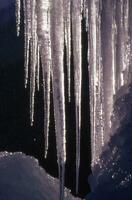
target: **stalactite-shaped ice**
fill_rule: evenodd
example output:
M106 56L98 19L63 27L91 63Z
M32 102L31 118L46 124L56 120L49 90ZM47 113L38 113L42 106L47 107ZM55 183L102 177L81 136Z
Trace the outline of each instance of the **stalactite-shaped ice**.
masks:
M37 89L39 92L40 84L40 46L41 45L37 44L37 60L36 73L36 83Z
M45 144L45 158L47 157L47 153L49 144L48 143L49 127L50 109L50 83L51 57L51 50L50 31L50 1L48 0L42 1L44 0L38 0L37 3L37 29L38 43L40 50L41 59L42 67L43 78L44 90L44 126Z
M64 6L64 24L65 38L66 54L67 66L68 82L68 97L70 102L71 90L71 74L70 76L71 72L71 0L68 0L63 2Z
M55 121L56 135L57 155L59 168L60 186L60 200L62 200L64 196L64 172L66 157L66 143L65 116L65 104L64 83L64 71L63 67L64 47L64 30L63 9L63 0L55 0L57 1L52 1L51 6L51 41L52 67L51 71L52 75L52 81L53 93L54 111ZM59 17L58 15L59 12Z
M95 124L94 107L94 102L96 102L95 95L94 76L96 64L96 11L95 2L93 1L89 1L89 6L88 4L89 12L89 23L90 25L88 35L89 33L89 40L88 44L89 48L88 53L89 69L90 85L90 105L91 123L91 133L92 139L91 137L92 153L92 164L94 163L95 153Z
M102 57L101 52L102 54L101 47L101 1L96 0L92 0L88 2L89 15L88 20L89 24L88 29L88 45L89 47L88 52L89 70L90 90L90 94L91 124L91 136L92 156L92 166L94 166L94 164L98 162L98 159L101 152L101 149L104 143L104 101L103 78L103 74Z
M81 98L82 72L82 53L81 34L81 29L82 11L82 1L80 0L73 0L72 3L72 34L73 48L74 66L74 83L75 101L75 105L76 123L76 193L78 193L79 174L80 160L80 140L81 122Z
M129 12L131 12L130 9L130 4L129 0L126 0L124 3L124 30L125 34L124 32L125 38L125 59L124 57L125 63L125 67L123 72L124 84L128 83L129 82L129 78L130 62L131 55L130 52L130 38L129 31L130 27L129 22Z
M118 70L117 77L117 84L116 84L118 88L116 89L118 89L126 83L128 82L128 78L129 60L129 39L128 30L129 32L128 23L129 5L129 1L127 0L121 0L117 2L117 9L116 15L118 27L117 25L117 66L120 66L116 69Z
M114 96L121 87L125 84L129 83L129 78L130 63L130 41L129 37L130 25L130 16L129 5L130 1L126 0L115 1L105 0L100 1L98 0L91 0L87 1L88 13L88 51L89 69L90 91L91 132L92 159L92 165L94 169L95 164L100 162L99 156L102 151L102 146L108 142L110 137L111 119L112 109L113 111ZM85 11L85 15L87 19L87 17Z
M19 36L20 32L20 28L21 14L21 0L16 0L16 26L17 32L17 36Z
M84 17L86 24L85 22L86 29L86 33L88 30L88 25L89 27L88 20L88 1L87 0L83 0L83 19Z
M60 181L60 200L62 200L64 196L64 176L66 157L65 102L64 73L64 49L66 49L66 54L68 81L68 95L70 101L71 76L71 66L70 62L71 58L71 42L72 40L73 51L74 73L74 89L75 103L76 125L76 192L78 192L79 173L80 161L80 141L81 119L81 102L82 68L82 51L81 24L82 16L86 17L86 30L88 33L88 50L89 72L90 99L91 131L92 163L93 168L96 163L100 162L99 157L102 150L102 146L108 142L110 137L111 119L112 109L113 111L114 96L121 86L128 83L132 76L132 72L130 68L130 62L132 49L132 45L129 37L132 36L132 30L130 24L132 16L129 8L132 4L130 0L66 0L56 0L52 1L48 0L23 0L24 16L25 51L25 87L27 87L28 81L30 79L30 114L31 124L33 124L34 116L34 103L35 89L39 89L39 84L40 62L42 67L44 91L44 123L45 145L45 157L47 156L48 146L49 123L50 115L50 82L52 77L53 98L56 134L57 157L58 161ZM17 35L19 35L20 27L20 9L21 7L20 0L16 0L16 13Z
M129 44L128 48L129 52L129 62L128 77L128 82L131 82L132 78L132 69L131 65L132 59L131 54L132 56L132 40L131 42L132 34L132 28L131 24L132 16L132 12L130 8L132 8L132 1L129 1L128 14L128 30L129 40L128 44Z
M27 87L29 72L28 67L29 69L29 51L30 47L31 35L31 7L30 0L23 0L24 14L24 39L25 37L24 42L25 42L24 49L25 59L24 63L25 73L25 87Z
M116 52L117 54L116 47L117 32L116 19L116 15L115 17L116 13L116 6L114 2L113 6L112 19L112 34L111 39L113 40L111 40L112 56L112 80L113 84L112 85L113 95L115 95L116 91Z
M37 59L37 31L36 33L37 29L36 12L35 13L36 5L36 1L34 0L32 0L31 5L31 60L30 77L30 119L31 125L33 125L34 119L34 106L35 90L35 77L36 73Z

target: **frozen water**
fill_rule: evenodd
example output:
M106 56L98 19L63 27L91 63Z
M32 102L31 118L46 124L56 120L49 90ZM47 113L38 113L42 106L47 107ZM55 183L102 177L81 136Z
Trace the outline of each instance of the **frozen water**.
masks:
M0 199L3 200L30 200L28 199L37 200L55 200L59 199L59 181L56 179L50 176L38 165L38 161L32 157L26 156L24 154L20 153L15 153L1 152L0 155ZM76 198L71 195L69 190L65 188L64 197L65 200L79 200L79 198Z
M112 117L112 127L111 129L112 135L108 144L103 147L103 152L100 157L100 163L94 166L94 175L89 177L89 182L92 189L92 193L85 199L92 200L102 200L106 199L110 200L111 199L115 200L119 199L123 200L125 199L129 200L132 199L132 193L131 189L132 185L132 156L131 158L132 149L131 145L132 139L131 130L132 132L132 123L131 125L132 118L132 114L131 116L132 110L132 85L125 85L118 91L116 97L115 96L114 111Z
M73 35L73 44L74 66L74 83L76 115L76 177L77 181L76 188L76 192L78 192L79 169L80 163L80 142L81 120L81 90L82 68L81 30L82 10L82 1L80 0L71 2L70 0L65 2L62 0L51 1L47 0L43 1L41 0L37 1L23 0L24 17L25 51L25 88L30 79L30 117L31 125L33 125L34 119L34 101L36 88L39 89L39 73L40 63L39 59L41 58L43 76L44 94L44 124L45 146L45 157L47 156L48 148L48 139L50 112L50 83L52 79L52 83L54 112L56 135L57 156L58 162L59 173L61 185L61 195L60 199L63 199L64 176L66 157L66 131L65 98L64 73L64 48L66 47L67 72L68 74L68 97L70 102L70 92L71 84L70 76L71 72L70 68L71 56L71 35ZM20 0L16 0L16 15L17 35L19 35L20 23L20 12L21 4Z
M131 1L127 0L83 0L70 0L66 1L60 0L53 1L47 0L23 0L25 31L25 87L30 79L30 112L31 124L33 124L34 118L34 100L36 88L39 89L39 57L41 57L44 91L44 110L45 116L44 123L45 145L45 158L48 151L48 139L50 112L50 81L52 80L53 99L56 136L56 144L60 183L60 199L63 199L64 176L66 157L66 135L65 88L64 79L65 81L64 64L64 49L66 49L66 54L68 81L68 96L70 101L70 82L71 69L70 65L71 55L71 41L73 48L74 80L75 115L76 115L76 192L78 192L79 173L80 161L80 149L81 127L81 102L82 68L82 17L86 18L86 30L88 34L88 59L89 65L88 69L89 73L90 103L91 127L92 169L94 173L94 166L101 163L100 156L104 146L108 143L112 134L111 129L112 123L111 119L113 111L114 101L114 97L120 88L131 81L131 53L132 49L131 40L131 5ZM16 11L17 33L19 36L20 22L20 0L16 0Z
M74 80L75 104L76 122L76 193L78 193L79 172L80 162L80 146L81 128L81 94L82 76L82 54L81 35L81 29L82 11L82 1L80 0L73 0L72 5L72 32L73 48L74 66Z
M88 51L89 69L90 91L90 98L91 120L91 136L92 158L92 167L99 162L99 155L101 154L103 146L108 143L109 139L110 139L111 117L113 110L114 96L122 86L130 82L131 72L130 68L131 56L130 58L131 46L130 38L131 36L129 31L130 29L130 23L131 19L129 1L125 1L121 0L120 1L110 0L103 1L95 0L89 0L87 5L88 13L88 36L89 40L88 44L89 48Z

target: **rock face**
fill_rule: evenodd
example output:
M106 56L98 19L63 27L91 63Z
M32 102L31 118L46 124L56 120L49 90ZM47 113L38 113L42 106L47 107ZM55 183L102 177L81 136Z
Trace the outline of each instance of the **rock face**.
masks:
M20 153L16 153L12 154L12 153L3 152L1 153L0 154L0 199L3 200L31 200L29 199L36 200L58 200L59 190L59 180L55 179L50 176L38 165L38 161L32 157L26 156L24 154ZM66 188L65 190L65 200L79 200L79 198L74 198Z
M92 185L93 192L86 198L89 200L118 200L116 199L125 200L123 199L131 200L132 198L132 156L131 157L132 151L132 96L132 85L127 85L121 88L117 94L115 98L115 103L114 110L112 118L113 125L111 130L112 132L112 136L109 142L105 147L100 160L100 164L95 166L94 171L94 177L90 177L90 182Z

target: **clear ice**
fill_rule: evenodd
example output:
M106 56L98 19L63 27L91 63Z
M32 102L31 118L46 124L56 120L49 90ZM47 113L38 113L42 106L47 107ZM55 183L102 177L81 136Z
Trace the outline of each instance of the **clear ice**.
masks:
M47 0L23 0L24 15L25 43L25 88L30 80L30 112L31 124L33 124L34 118L34 98L36 89L39 90L39 84L40 62L42 68L44 92L44 124L45 146L45 157L47 156L48 148L48 141L50 117L50 92L51 86L53 91L54 117L55 121L57 154L60 182L60 199L62 200L64 196L64 184L66 153L66 124L65 101L65 87L64 80L65 76L64 69L64 49L66 49L66 56L68 87L68 96L69 102L71 97L70 91L71 87L71 49L73 52L74 74L74 90L75 104L76 126L76 192L78 192L80 157L81 120L81 103L82 67L82 18L85 18L86 24L86 29L88 36L88 66L90 95L91 136L92 164L92 170L97 163L100 163L100 156L103 146L110 140L111 118L114 101L114 96L121 87L129 82L131 78L130 61L130 57L132 49L130 38L131 34L130 19L131 13L129 9L130 0L66 0L57 0L53 1ZM20 0L16 0L16 13L17 35L19 35L20 27ZM72 43L73 49L70 48Z

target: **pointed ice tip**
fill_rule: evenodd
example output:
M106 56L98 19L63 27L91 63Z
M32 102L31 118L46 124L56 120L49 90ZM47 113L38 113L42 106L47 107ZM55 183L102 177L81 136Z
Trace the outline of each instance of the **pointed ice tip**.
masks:
M26 90L27 87L27 82L26 80L24 86Z
M30 123L33 128L34 123L33 119L31 122L32 123Z
M17 37L21 36L20 35L20 30L17 30Z
M44 153L44 158L47 159L47 152Z
M71 95L69 93L68 97L68 101L70 104L71 100Z
M48 151L46 147L45 149L44 156L45 159L47 159L47 155Z

